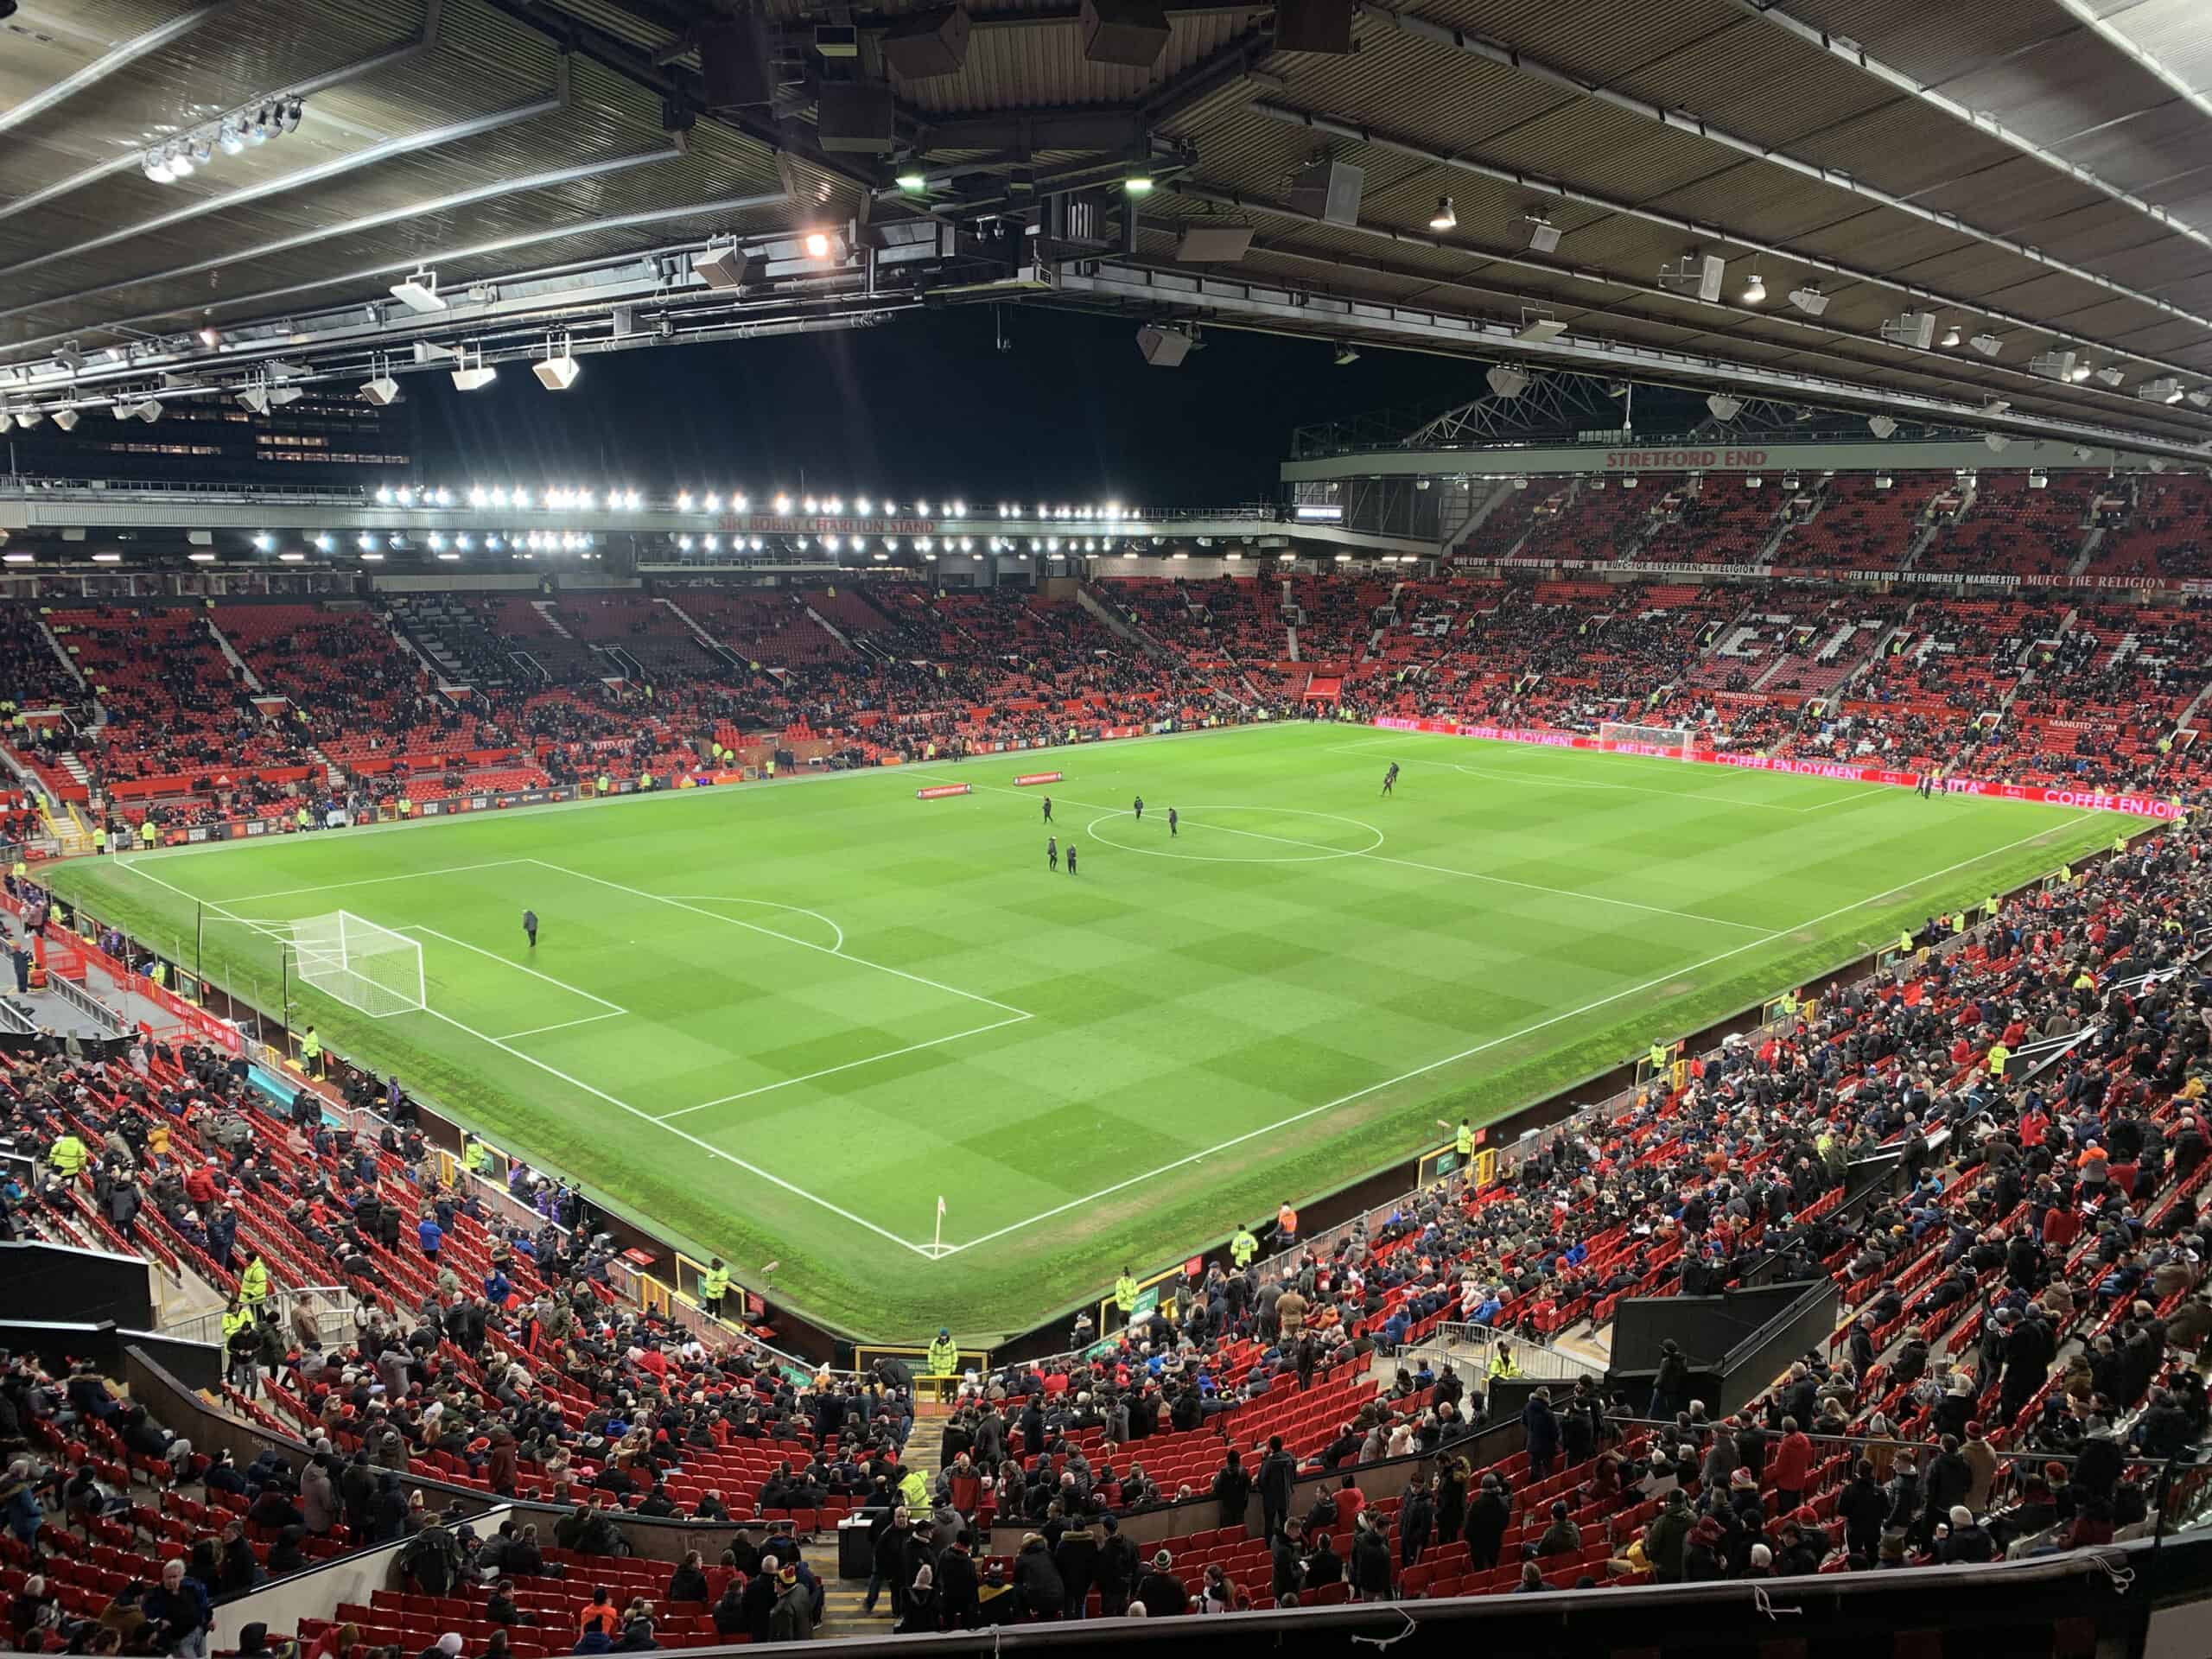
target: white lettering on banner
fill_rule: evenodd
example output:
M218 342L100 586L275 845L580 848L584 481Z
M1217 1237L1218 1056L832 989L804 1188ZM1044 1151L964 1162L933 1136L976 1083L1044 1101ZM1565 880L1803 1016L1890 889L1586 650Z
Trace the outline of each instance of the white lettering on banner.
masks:
M2077 791L2036 785L2013 785L1964 778L1948 778L1942 785L1946 792L2060 805L2169 821L2183 817L2186 809L2176 803L2139 795ZM1671 759L1684 758L1676 751L1632 743L1604 741L1593 736L1543 728L1519 728L1465 724L1445 720L1378 717L1369 722L1376 728L1607 753L1655 753ZM1697 749L1685 758L1696 762L1829 779L1916 789L1921 781L1920 774L1869 766Z
M796 534L874 534L918 535L936 533L939 521L914 518L803 516L725 513L717 519L717 528L726 532L786 535Z

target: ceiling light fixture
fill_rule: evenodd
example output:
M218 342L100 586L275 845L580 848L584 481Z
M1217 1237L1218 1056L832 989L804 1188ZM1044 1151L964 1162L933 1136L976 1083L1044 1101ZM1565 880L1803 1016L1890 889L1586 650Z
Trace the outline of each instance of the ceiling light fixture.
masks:
M1429 222L1430 229L1438 232L1448 232L1456 228L1458 224L1455 205L1451 195L1440 196Z
M1346 366L1358 360L1360 353L1354 346L1347 342L1338 346L1333 356L1333 363L1338 366Z
M448 308L447 302L438 294L438 279L435 272L426 269L419 269L402 282L391 285L389 292L411 310L420 314L441 313Z
M1755 270L1751 276L1740 296L1743 302L1748 305L1757 305L1764 302L1768 295L1762 276Z

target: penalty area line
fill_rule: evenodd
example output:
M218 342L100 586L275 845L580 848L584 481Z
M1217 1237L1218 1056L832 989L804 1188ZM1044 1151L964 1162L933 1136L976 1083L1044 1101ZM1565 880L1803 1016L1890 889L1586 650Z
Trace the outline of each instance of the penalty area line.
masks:
M634 1105L512 1046L508 1040L486 1033L435 1009L425 1007L423 1012L618 1109L677 1136L710 1156L724 1161L889 1242L928 1258L929 1247L916 1244L802 1187L677 1127L664 1122Z
M1784 934L1815 927L1899 893L2045 837L2095 815L2093 809L1934 871L1923 873L1766 937L1748 941L1715 955L1483 1042L1270 1123L963 1243L943 1248L946 1255L986 1244L1250 1141L1529 1035L1760 948Z
M749 1099L793 1085L809 1082L973 1037L1027 1021L1034 1016L1025 1012L1007 1019L953 1033L734 1093L658 1116L654 1121L661 1122L718 1106Z

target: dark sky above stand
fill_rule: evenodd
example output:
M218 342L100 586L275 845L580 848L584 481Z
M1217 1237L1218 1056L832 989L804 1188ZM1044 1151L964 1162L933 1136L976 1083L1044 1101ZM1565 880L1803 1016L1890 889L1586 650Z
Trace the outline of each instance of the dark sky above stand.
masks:
M995 351L992 308L978 305L903 319L868 330L591 355L570 391L547 393L522 364L503 365L495 386L464 396L430 375L409 378L418 407L420 472L425 480L532 484L572 478L579 486L875 493L894 498L1017 496L1148 505L1226 505L1274 497L1294 426L1401 405L1432 411L1481 394L1483 364L1370 349L1353 365L1336 367L1331 344L1215 328L1177 370L1147 365L1135 344L1136 321L1018 307L1004 310L1011 351Z

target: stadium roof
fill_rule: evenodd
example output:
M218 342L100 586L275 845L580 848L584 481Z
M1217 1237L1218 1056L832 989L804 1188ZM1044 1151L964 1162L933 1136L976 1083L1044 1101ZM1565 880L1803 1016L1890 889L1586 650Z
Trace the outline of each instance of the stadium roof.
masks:
M1697 387L2205 454L2212 423L2211 12L2192 0L1653 0L1634 8L1555 0L1296 0L1281 10L1230 1L977 0L952 22L904 0L865 9L768 0L757 13L690 0L22 0L0 54L0 399L45 409L453 368L452 346L516 359L789 328L861 327L925 305L990 301L1061 304L1487 359L1516 358ZM1185 240L1207 226L1251 234L1228 258ZM1332 203L1311 168L1327 160L1363 172ZM717 239L739 250L722 282L691 265ZM1715 297L1697 291L1708 254L1726 261Z

